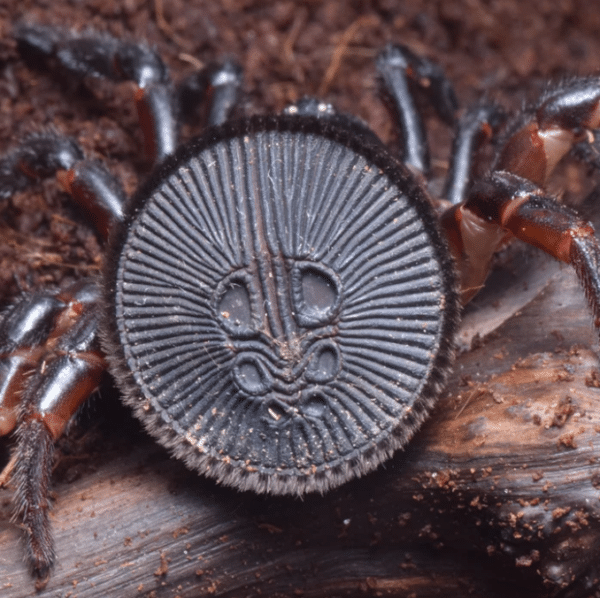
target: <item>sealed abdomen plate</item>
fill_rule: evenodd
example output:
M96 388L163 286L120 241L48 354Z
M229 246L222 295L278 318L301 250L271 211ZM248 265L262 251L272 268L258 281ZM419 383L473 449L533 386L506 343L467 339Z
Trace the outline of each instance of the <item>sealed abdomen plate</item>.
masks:
M375 143L359 141L363 131L305 117L256 118L223 127L189 145L164 167L133 205L127 228L122 231L114 259L113 352L119 344L121 381L128 401L156 437L194 468L231 486L275 494L324 490L370 470L408 440L427 413L445 376L457 308L451 264L428 205L412 179Z

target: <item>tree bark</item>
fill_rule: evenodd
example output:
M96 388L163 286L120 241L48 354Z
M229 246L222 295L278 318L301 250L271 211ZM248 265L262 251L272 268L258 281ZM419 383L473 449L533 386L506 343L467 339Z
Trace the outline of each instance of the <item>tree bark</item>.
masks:
M515 314L509 315L526 280L516 277L509 288L513 301L499 304L492 289L466 314L463 341L472 325L491 308L504 323L490 338L458 357L454 374L432 418L408 447L375 473L323 496L308 496L305 500L259 497L226 489L187 471L141 433L125 411L118 413L122 421L107 434L108 449L84 457L82 474L66 458L58 469L53 517L59 561L42 596L68 595L171 596L352 596L356 595L429 596L444 594L456 596L588 596L598 577L597 548L600 542L600 471L597 460L600 453L599 364L594 350L596 340L581 292L571 272L537 256L529 257L542 275L534 297ZM5 523L0 532L3 597L31 596L33 583L21 560L18 525ZM1 491L6 512L11 493ZM505 284L502 273L491 284Z

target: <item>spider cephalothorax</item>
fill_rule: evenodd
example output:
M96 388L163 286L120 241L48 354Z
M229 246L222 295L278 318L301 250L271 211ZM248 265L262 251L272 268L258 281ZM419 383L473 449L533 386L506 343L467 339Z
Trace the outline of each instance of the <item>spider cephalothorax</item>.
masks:
M490 173L478 181L470 181L474 151L501 121L496 107L480 106L460 118L444 201L431 200L422 183L427 170L427 146L410 91L412 84L422 84L441 117L452 124L457 107L452 89L437 66L399 46L387 47L376 62L404 138L402 161L391 153L363 123L314 100L300 101L280 115L227 121L240 86L240 69L230 62L210 67L174 87L160 58L147 47L104 37L64 35L51 28L21 24L15 31L21 49L79 78L94 76L132 80L147 151L159 166L130 201L102 165L86 160L76 143L45 133L26 139L0 162L0 196L7 197L38 178L55 174L70 194L89 210L100 233L110 238L103 276L97 281L82 281L66 289L29 295L5 310L0 327L0 433L17 430L17 504L27 532L30 563L38 577L46 578L54 559L47 504L53 441L97 384L106 363L131 408L154 436L193 469L237 488L282 495L324 491L370 471L408 441L430 411L448 373L460 302L466 303L483 284L493 252L514 235L575 266L598 322L600 318L599 246L591 227L541 189L559 159L579 143L586 143L600 123L600 80L581 78L551 89L507 128ZM203 135L176 150L177 118L183 106L210 91L209 127Z

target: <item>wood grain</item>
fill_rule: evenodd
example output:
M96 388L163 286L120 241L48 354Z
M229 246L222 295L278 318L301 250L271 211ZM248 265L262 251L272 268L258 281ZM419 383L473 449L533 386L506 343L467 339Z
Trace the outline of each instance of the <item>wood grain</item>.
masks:
M256 596L409 595L436 596L442 586L453 595L517 596L555 594L567 586L572 595L582 595L581 585L598 574L593 548L600 542L599 434L600 420L597 355L589 348L596 342L579 290L569 270L550 267L548 278L536 298L508 320L489 341L459 357L455 375L433 418L410 446L373 475L347 485L325 496L310 496L304 500L263 498L222 489L184 469L137 430L126 414L108 437L108 453L96 457L96 471L85 470L78 479L57 483L54 518L59 564L42 596ZM0 563L4 597L31 596L32 581L20 558L18 526L6 523L0 529ZM10 493L3 489L1 497L6 505ZM523 281L514 280L515 293Z

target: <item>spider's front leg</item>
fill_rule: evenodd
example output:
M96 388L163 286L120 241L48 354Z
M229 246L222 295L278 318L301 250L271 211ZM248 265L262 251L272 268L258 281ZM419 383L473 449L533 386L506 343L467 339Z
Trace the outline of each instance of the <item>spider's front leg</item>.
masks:
M107 35L78 34L41 25L22 23L15 28L14 35L22 54L37 64L41 62L64 71L73 79L100 78L116 81L131 81L135 86L134 99L144 139L145 153L154 163L175 152L177 144L179 113L190 109L190 104L197 104L208 98L208 124L221 124L226 120L237 103L242 81L242 72L240 67L231 60L209 65L186 79L175 89L173 85L166 65L154 50L143 44L126 42Z
M16 192L24 190L40 179L55 176L65 189L89 214L97 230L106 238L112 222L123 220L123 208L126 198L125 194L120 185L100 162L85 159L83 152L73 140L61 137L53 133L40 133L29 137L10 153L0 160L0 199L8 199Z
M20 518L24 528L28 560L42 588L46 581L55 558L49 515L49 490L53 461L54 441L59 438L79 407L97 387L105 366L98 342L98 316L99 290L94 282L79 282L59 294L38 293L14 305L5 312L0 323L0 435L16 431L17 446L8 469L15 465L14 478L17 484L15 517ZM8 470L2 473L2 479L11 475Z
M594 131L600 127L600 80L597 76L573 79L546 91L535 105L525 110L509 127L491 170L507 171L525 178L543 187L559 162L577 144L584 141L593 142L595 135Z
M467 302L481 287L487 274L492 256L507 238L514 236L545 251L557 259L573 266L583 286L594 315L596 326L600 328L600 245L591 224L579 218L573 210L559 203L541 189L560 159L585 138L593 141L593 130L600 127L600 79L577 79L546 93L537 105L525 111L509 131L496 159L494 169L489 176L474 184L465 202L451 208L442 215L442 221L461 276L463 302Z

